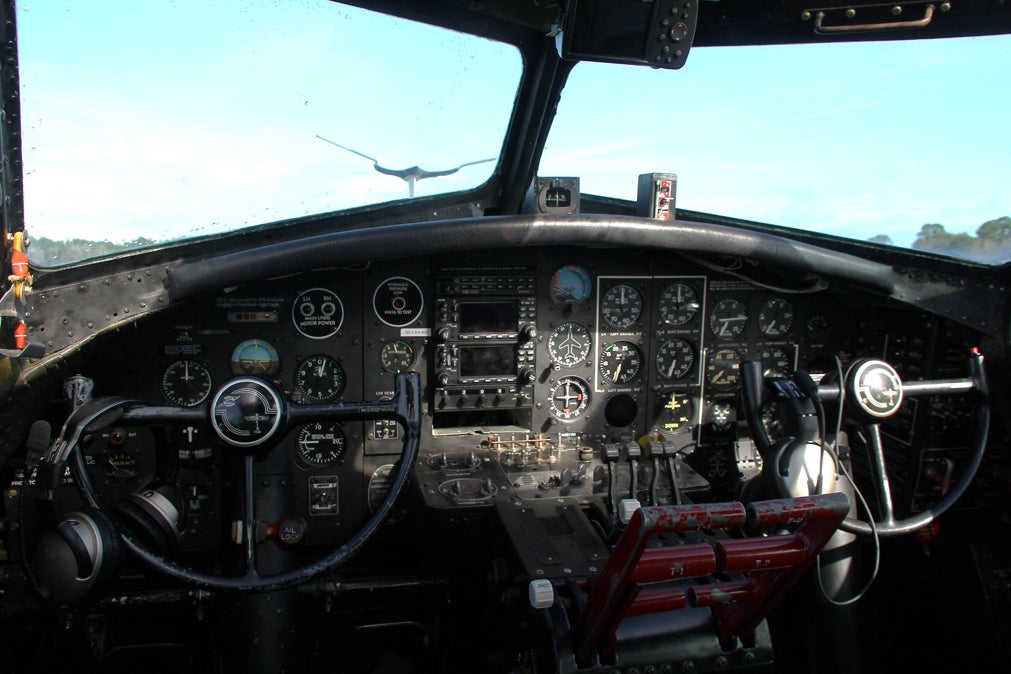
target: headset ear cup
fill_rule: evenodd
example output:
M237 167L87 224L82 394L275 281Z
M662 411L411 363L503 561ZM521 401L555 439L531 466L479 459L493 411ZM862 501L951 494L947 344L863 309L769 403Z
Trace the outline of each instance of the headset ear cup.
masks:
M117 575L123 559L123 546L114 522L104 513L90 508L68 513L55 528L43 533L36 546L35 565L39 582L43 589L55 603L65 606L79 603L97 591Z
M97 576L91 592L95 593L100 592L112 582L117 577L125 558L124 547L117 525L112 518L102 511L89 508L84 511L95 521L98 529L102 534L102 542L105 558L97 571Z
M164 487L156 490L149 489L137 494L129 494L115 505L125 527L157 552L164 554L172 552L177 548L179 536L178 528L179 512L170 496L171 492Z
M837 471L833 455L825 450L820 443L801 440L791 438L779 444L773 454L773 481L776 492L780 498L800 497L821 493L829 493L835 490Z

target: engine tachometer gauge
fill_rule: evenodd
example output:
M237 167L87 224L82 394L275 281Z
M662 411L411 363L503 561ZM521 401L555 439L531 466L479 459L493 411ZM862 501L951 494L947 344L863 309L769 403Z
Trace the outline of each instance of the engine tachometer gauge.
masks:
M549 409L555 417L564 421L571 421L582 415L586 410L590 401L590 392L588 382L578 377L570 376L560 378L551 389L549 404Z
M629 283L621 283L612 287L605 292L600 302L600 312L602 320L609 326L615 329L622 330L630 327L639 320L643 309L643 298L639 289Z
M295 385L308 402L326 402L336 399L343 391L346 380L343 368L335 358L322 354L315 354L307 357L299 363L295 373Z
M404 340L397 340L385 344L380 351L380 363L383 370L389 373L395 373L408 370L414 365L416 354L414 347Z
M343 460L346 449L346 437L342 428L339 424L331 422L318 422L301 426L297 441L297 451L300 459L311 466L325 466Z
M627 384L633 382L638 377L642 363L642 354L638 347L630 341L618 341L606 345L600 353L599 366L599 371L602 379L611 384Z
M660 317L667 325L680 326L689 323L698 313L700 305L696 291L692 286L685 283L678 282L665 287L658 300L658 309Z
M656 369L658 374L665 379L674 380L683 378L690 373L695 362L695 357L693 347L687 340L676 338L663 341L658 347L655 360Z
M263 339L248 339L238 344L233 350L230 361L231 372L238 375L251 375L267 377L276 375L280 368L279 354L275 346Z
M200 404L209 396L212 386L211 374L206 366L198 361L190 360L179 360L167 365L162 377L162 392L166 400L172 404L183 407L192 407Z

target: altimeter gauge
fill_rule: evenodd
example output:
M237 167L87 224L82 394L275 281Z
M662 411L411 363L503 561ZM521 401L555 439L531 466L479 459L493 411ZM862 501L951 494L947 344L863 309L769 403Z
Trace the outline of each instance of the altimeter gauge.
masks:
M300 362L295 372L295 383L305 400L312 402L327 402L336 399L343 391L346 380L343 368L335 358L322 354L315 354L307 357Z
M166 400L172 404L183 407L192 407L200 404L209 396L212 386L211 374L206 366L198 361L190 360L178 360L167 366L162 377L162 392Z

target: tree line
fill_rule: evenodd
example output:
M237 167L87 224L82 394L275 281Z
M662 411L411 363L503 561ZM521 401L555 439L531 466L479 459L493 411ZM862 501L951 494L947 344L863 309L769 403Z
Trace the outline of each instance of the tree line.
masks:
M990 263L1001 263L1011 260L1011 217L1004 216L983 223L974 234L948 232L942 224L932 223L924 224L912 244L912 248L920 250L948 255L955 257ZM878 235L869 240L875 243L893 244L892 239L886 235Z

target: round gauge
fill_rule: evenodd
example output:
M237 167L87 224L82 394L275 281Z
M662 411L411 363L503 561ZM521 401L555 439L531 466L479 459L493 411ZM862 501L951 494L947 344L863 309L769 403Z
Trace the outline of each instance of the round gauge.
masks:
M576 304L584 302L592 296L592 280L589 272L580 266L568 265L557 269L552 276L549 288L551 301L561 304Z
M343 391L346 381L344 370L336 359L327 355L317 354L307 357L299 363L295 373L295 383L305 400L312 402L326 402L336 399Z
M569 322L558 326L550 334L548 340L548 349L550 357L555 364L566 367L572 367L586 360L590 351L592 340L588 329L581 324Z
M212 386L212 379L208 368L202 363L191 360L179 360L168 365L162 376L162 391L166 400L172 404L183 407L192 407L200 404L209 396Z
M706 379L711 388L721 391L731 390L738 385L740 377L740 368L742 360L740 353L733 349L720 349L710 353L706 366Z
M607 290L602 299L600 309L601 316L605 323L611 327L619 330L628 328L638 321L642 313L643 307L643 297L639 290L633 285L623 283L614 286Z
M301 292L292 304L292 320L299 333L311 339L326 339L336 334L342 325L344 314L342 302L336 293L326 288L314 288Z
M770 337L780 337L786 335L791 330L794 320L794 306L788 301L781 298L774 298L764 302L761 306L758 318L758 325L761 332Z
M382 504L393 482L395 474L395 464L384 464L375 470L370 477L367 487L368 503L370 512L375 512Z
M230 363L231 370L234 374L241 375L271 376L276 375L280 368L279 354L275 346L262 339L249 339L238 344L232 352Z
M700 305L696 291L693 287L685 283L674 283L665 287L660 296L658 302L659 315L664 322L673 326L680 326L689 323L699 311Z
M760 355L764 377L787 377L793 370L793 359L787 348L779 347L768 347L763 349Z
M380 352L380 362L381 366L386 372L393 373L409 370L414 364L416 356L415 350L412 345L405 341L401 340L385 343Z
M641 352L635 344L629 341L616 341L605 346L601 352L599 362L599 371L602 378L607 382L613 384L628 384L635 380L638 376L641 368L642 360Z
M549 402L549 409L556 418L567 421L576 419L584 413L588 407L590 400L590 393L589 386L585 380L572 376L560 378L554 385L551 390Z
M395 277L384 280L377 288L373 296L373 309L380 321L392 327L401 327L406 326L413 322L421 315L424 305L424 300L422 292L418 285L411 280L403 277Z
M302 426L299 432L296 445L299 458L309 465L316 466L325 466L343 460L346 449L346 436L340 425L332 422L317 422Z
M140 473L140 464L137 456L131 452L121 449L108 451L103 457L103 460L107 477L114 480L130 480L136 478Z
M689 374L694 364L694 351L690 343L684 339L677 338L666 340L659 345L655 360L656 370L660 376L670 380L681 379Z
M709 316L709 326L712 333L716 336L723 339L732 339L738 337L744 333L749 319L747 308L743 302L735 298L723 298L714 304Z
M830 324L828 318L822 314L816 314L808 320L804 326L807 333L812 337L818 339L824 338L830 330Z
M660 396L659 401L662 405L658 421L659 428L666 433L674 433L680 430L690 428L692 424L694 415L694 403L689 395L671 391Z

